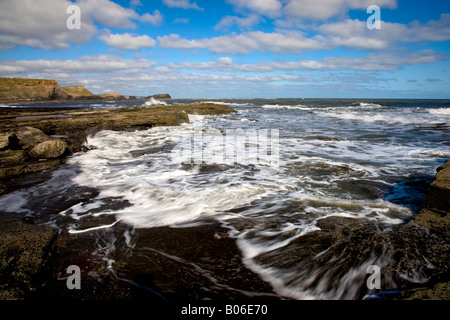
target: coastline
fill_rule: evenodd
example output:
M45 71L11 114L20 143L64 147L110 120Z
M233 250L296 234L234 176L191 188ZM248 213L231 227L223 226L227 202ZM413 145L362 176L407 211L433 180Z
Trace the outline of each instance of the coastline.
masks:
M125 257L116 257L118 272L134 279L138 286L115 278L102 278L103 283L94 277L85 281L87 287L81 292L68 292L63 281L57 280L56 274L62 275L61 267L73 262L84 265L100 274L108 272L101 263L105 257L89 255L93 240L88 234L72 235L63 230L59 233L52 227L39 225L39 221L16 214L1 214L0 223L1 234L4 240L0 249L2 260L2 283L0 299L77 299L98 300L100 296L109 299L160 298L159 291L169 300L187 299L197 300L202 298L201 287L208 287L212 283L185 262L174 268L174 263L160 252L168 252L186 259L207 253L211 260L211 266L218 265L222 267L223 282L238 289L228 299L251 299L248 293L254 290L265 294L252 299L277 299L270 286L243 265L234 240L226 236L227 230L212 222L209 226L188 228L183 230L167 228L138 229L139 247L149 247L154 248L152 261L138 259L139 255L132 255L133 259L128 261ZM365 259L364 252L367 248L377 251L387 244L391 245L397 258L384 275L389 276L396 270L409 271L411 267L420 269L427 260L440 268L429 271L431 277L428 284L405 288L394 294L387 295L385 299L449 299L448 251L449 229L449 218L448 211L450 162L439 168L434 180L430 185L422 211L412 220L387 232L380 232L376 226L348 218L329 218L321 220L320 229L297 239L303 244L303 249L292 254L307 260L328 246L334 246L329 255L350 246L354 259ZM24 126L41 130L49 137L64 137L70 145L80 145L80 152L87 136L101 130L138 130L167 125L178 125L187 121L187 113L208 114L220 114L224 112L233 112L232 108L210 104L193 104L174 106L132 107L119 110L95 111L91 109L63 110L42 110L48 112L36 114L33 110L19 109L20 116L9 112L5 132L13 131ZM96 190L79 188L73 201L84 202L96 195ZM196 274L196 284L188 287L190 273ZM199 245L184 253L193 238ZM69 153L56 160L57 168ZM51 164L55 159L31 162ZM97 222L93 221L86 228L95 227ZM47 175L40 173L40 179L46 179ZM17 180L17 174L6 178ZM226 235L218 239L214 238L216 234ZM153 288L154 292L150 292L141 288ZM169 243L176 238L176 244ZM314 250L312 244L319 244ZM106 221L97 221L99 225ZM222 298L218 292L218 299Z

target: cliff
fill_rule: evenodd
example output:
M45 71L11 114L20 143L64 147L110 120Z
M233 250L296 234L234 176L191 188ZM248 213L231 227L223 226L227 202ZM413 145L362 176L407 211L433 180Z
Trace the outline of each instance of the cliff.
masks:
M126 96L116 93L108 93L100 95L95 95L84 86L69 86L61 87L56 80L34 79L8 78L0 78L0 101L7 102L26 102L41 101L64 100L100 100L113 101L134 99L138 99L133 96ZM146 98L147 99L153 98L159 100L169 100L173 98L168 94L157 94Z
M62 100L67 99L71 96L64 90L63 90L55 80L31 79L0 78L0 100L13 101L30 101L53 100Z
M66 86L62 88L71 98L76 99L89 99L95 97L99 98L96 96L91 92L84 87L86 86Z

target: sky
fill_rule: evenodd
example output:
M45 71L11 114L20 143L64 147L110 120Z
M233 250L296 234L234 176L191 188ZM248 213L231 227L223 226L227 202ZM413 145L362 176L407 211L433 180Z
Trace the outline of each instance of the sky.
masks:
M166 93L177 99L192 98L380 98L450 99L450 1L446 0L156 0L147 1L141 0L0 0L0 77L55 79L62 85L84 85L95 94L112 93L141 96ZM376 11L367 9L372 5L379 6L379 20ZM79 10L70 10L74 4ZM379 28L374 28L376 20Z

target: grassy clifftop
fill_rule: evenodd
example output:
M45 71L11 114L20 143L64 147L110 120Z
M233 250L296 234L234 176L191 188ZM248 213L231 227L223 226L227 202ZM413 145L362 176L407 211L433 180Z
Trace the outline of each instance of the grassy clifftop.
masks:
M57 86L58 84L56 80L34 79L12 78L0 78L0 90L7 89L16 86L33 86L52 85Z
M65 92L73 97L87 97L94 96L94 94L87 89L86 90L85 86L66 86L62 88Z

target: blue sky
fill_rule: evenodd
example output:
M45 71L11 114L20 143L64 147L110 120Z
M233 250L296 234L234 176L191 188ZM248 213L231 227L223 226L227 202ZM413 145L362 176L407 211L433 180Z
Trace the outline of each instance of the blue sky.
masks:
M450 98L450 1L434 0L423 1L383 0L140 0L77 0L0 0L0 77L18 77L55 79L62 85L84 85L94 93L116 92L121 94L144 96L160 93L169 93L175 98L436 98ZM366 11L370 5L378 5L381 13L381 29L368 29L367 22L371 14ZM71 17L66 8L76 4L80 9L80 30L67 28L67 20Z

